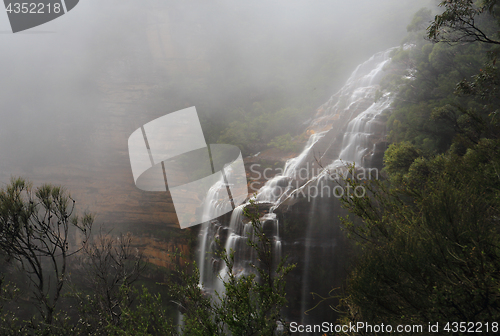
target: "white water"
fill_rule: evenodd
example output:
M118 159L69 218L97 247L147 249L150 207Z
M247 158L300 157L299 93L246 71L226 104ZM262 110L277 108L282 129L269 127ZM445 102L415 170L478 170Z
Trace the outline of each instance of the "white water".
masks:
M377 116L389 107L393 99L390 94L385 94L376 103L374 97L378 87L378 83L383 74L383 68L390 60L389 56L392 48L384 52L376 54L363 64L359 65L349 78L344 87L319 108L309 127L314 132L300 154L286 163L283 174L268 181L259 191L255 198L257 202L273 203L270 212L262 217L261 221L267 232L271 232L275 259L281 260L282 242L280 236L280 225L273 210L281 206L290 206L299 201L297 195L308 195L310 187L319 184L324 178L326 173L351 162L363 167L369 163L374 147L372 139ZM249 265L254 257L251 248L246 244L252 235L252 228L243 215L244 204L235 209L228 224L222 224L216 220L203 223L199 240L198 263L200 270L200 283L209 293L215 290L220 294L224 291L220 278L225 278L227 269L208 253L215 250L215 237L225 241L224 246L226 251L235 250L234 272L238 274L246 274L252 270ZM311 246L317 243L311 238L312 223L308 223L304 245L301 299L301 312L307 310L307 296L310 291L309 267L311 260ZM221 181L212 188L204 210L205 218L214 218L218 196L218 190L225 189L225 185ZM334 150L334 140L327 135L334 130L344 130L342 142L334 157L330 157L328 162L321 161L328 157L327 153ZM313 197L310 211L316 211L318 205ZM321 154L315 148L320 146L325 149ZM320 164L325 169L311 169Z

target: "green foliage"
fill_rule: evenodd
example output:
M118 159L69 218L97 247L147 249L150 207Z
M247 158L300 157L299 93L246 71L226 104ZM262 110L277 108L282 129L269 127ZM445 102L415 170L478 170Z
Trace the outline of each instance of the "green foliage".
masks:
M222 132L218 142L223 143L229 143L237 145L247 154L253 151L257 148L261 148L271 141L279 146L284 146L288 148L294 147L284 141L292 138L289 132L297 133L300 125L304 118L303 113L295 108L286 108L275 111L269 111L260 104L254 103L251 113L247 113L243 110L234 111L233 116L235 120L231 122L226 130ZM289 133L283 134L284 130Z
M166 335L172 323L168 318L170 314L159 295L153 296L144 289L140 293L132 284L143 273L145 262L137 251L130 246L131 238L127 236L116 239L103 235L91 238L92 215L86 215L80 218L73 214L75 202L63 188L47 185L34 189L29 182L19 178L0 190L0 253L6 260L2 266L2 275L0 282L0 334L8 335ZM75 286L70 280L71 273L95 285L88 295L83 281L79 278L77 282L80 288L68 291L68 284ZM78 253L82 254L80 268L71 262ZM78 233L83 239L83 247L79 246L73 237ZM12 281L23 288L10 284L6 279Z
M176 271L165 285L168 286L170 295L178 306L178 308L183 314L183 321L182 334L191 335L222 335L221 317L217 314L213 299L203 291L199 284L199 272L195 263L186 262L182 268L178 267Z
M391 175L394 176L406 173L414 161L416 159L422 155L421 151L409 142L400 142L402 143L391 144L386 151L384 157L385 170Z
M298 150L298 147L290 133L288 133L283 135L275 137L269 144L269 146L278 149L283 152L293 152Z
M3 308L5 304L12 301L16 299L19 294L19 288L12 283L6 282L4 278L0 278L0 333L3 335L13 335L20 334L20 329L18 325L18 321L13 313Z
M445 8L444 12L436 16L434 20L428 28L428 36L432 41L461 42L474 42L476 41L493 44L500 44L498 31L492 30L488 24L498 21L499 7L498 9L497 0L483 0L479 1L465 0L447 0L442 2L438 5Z
M431 10L427 8L422 8L414 14L414 16L411 22L407 27L407 31L410 32L417 32L426 29L430 22L432 17L431 14Z
M452 0L442 2L445 12L435 17L428 30L428 37L435 41L486 43L432 44L416 39L412 49L396 51L394 61L401 66L411 64L413 68L406 81L398 83L399 92L389 124L391 144L384 156L385 170L389 178L385 181L361 181L355 178L355 168L351 167L351 177L346 180L352 188L358 186L367 189L366 197L357 197L346 187L342 203L356 218L343 218L343 226L358 246L358 257L348 280L341 306L344 310L343 323L367 322L373 324L426 324L431 321L444 325L448 322L459 321L476 322L495 321L500 318L500 233L498 222L500 215L500 126L497 119L499 74L495 64L498 51L490 45L498 43L498 1L470 1ZM424 12L419 12L408 29L413 32L423 27L418 25ZM442 330L437 334L447 334Z
M63 188L46 184L34 190L30 183L21 178L12 179L11 184L0 190L0 250L10 258L18 262L28 279L34 302L47 328L52 324L55 311L67 278L68 258L79 250L70 247L72 235L78 232L86 239L92 227L93 219L92 215L86 215L80 219L73 214L75 203Z
M145 336L168 335L174 335L175 333L173 320L169 318L168 313L164 307L160 295L152 295L146 287L142 287L142 291L126 286L122 286L120 290L121 298L121 311L122 317L119 325L112 323L108 323L105 328L106 334L112 336ZM137 304L131 307L129 303L129 299L132 294L137 297Z
M489 112L483 109L484 103L479 96L471 96L476 87L476 81L470 82L488 60L488 53L491 48L480 44L433 44L424 41L421 37L413 36L411 42L415 46L405 49L401 48L394 54L392 67L409 69L405 79L398 79L386 78L381 83L390 89L399 91L397 98L393 106L393 112L388 122L390 142L395 143L405 141L412 143L422 151L424 155L433 155L444 152L449 149L455 136L462 130L449 120L441 118L434 110L443 108L443 106L453 106L456 120L470 111L483 119Z
M76 275L81 275L84 280L80 283L80 289L74 289L71 294L78 301L80 308L80 314L85 317L85 322L89 329L98 329L104 325L108 324L116 326L123 324L124 310L130 310L137 296L137 289L134 285L140 277L144 275L147 264L145 258L131 245L132 239L131 235L113 237L100 231L99 234L89 238L85 243L80 258L80 266L75 271Z
M349 279L344 304L347 310L345 321L399 324L458 321L496 321L500 316L500 232L498 228L498 217L500 213L500 179L497 173L500 141L483 140L463 157L451 154L430 160L419 159L412 164L402 182L393 187L381 182L364 183L353 178L348 181L354 187L359 185L367 188L370 196L359 198L349 195L342 198L344 206L363 221L357 223L347 218L343 218L343 224L362 249L358 262Z
M238 275L233 271L234 261L234 251L221 251L220 256L227 268L226 277L222 279L224 284L225 293L218 293L216 298L207 295L199 285L199 278L197 266L191 263L192 269L189 273L185 268L177 270L177 281L171 281L170 292L184 313L184 324L182 328L182 334L187 335L275 335L279 325L283 325L283 331L279 334L289 334L289 328L281 314L281 309L286 305L285 292L285 277L296 265L286 265L286 258L280 261L277 267L273 271L272 244L270 240L265 234L259 219L257 210L246 208L244 213L252 222L254 240L248 241L258 257L258 264L252 265L255 271L248 275Z
M497 110L500 102L499 94L500 84L500 72L496 64L497 56L499 51L498 49L494 49L488 53L489 59L479 71L480 72L469 79L465 79L459 82L457 85L456 93L463 96L476 97L480 100L482 104L486 104L489 106L483 106L490 110Z
M257 255L258 265L252 265L256 273L246 276L237 277L233 271L234 259L234 252L222 256L228 268L228 278L224 284L226 290L222 299L221 313L224 321L233 335L275 335L279 322L287 332L286 322L281 315L281 309L286 305L285 292L285 277L296 265L286 265L286 258L280 260L276 270L273 270L272 243L263 231L263 227L259 219L257 209L247 207L244 211L245 216L251 219L254 232L255 241L249 240L249 244L255 251Z

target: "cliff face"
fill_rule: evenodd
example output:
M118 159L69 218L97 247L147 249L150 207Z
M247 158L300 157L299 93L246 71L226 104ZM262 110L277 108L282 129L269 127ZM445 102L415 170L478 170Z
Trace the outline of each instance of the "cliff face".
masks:
M205 56L207 52L206 46L195 44L195 48L188 49L183 41L175 40L169 18L173 14L161 9L145 12L144 25L134 33L134 49L102 64L98 75L85 83L83 92L92 92L88 99L92 101L93 111L88 111L88 133L80 137L75 136L70 119L51 120L50 134L52 147L58 148L58 154L52 157L25 161L18 160L17 153L5 155L0 162L0 179L6 183L11 176L24 176L36 184L51 183L65 186L77 202L78 212L88 211L97 214L96 223L108 229L114 228L115 232L131 232L137 236L137 244L149 254L154 264L168 265L167 251L170 247L167 233L158 231L178 228L177 216L168 192L144 192L135 187L129 161L127 143L129 135L142 125L169 112L194 105L194 101L184 97L175 97L178 101L171 103L160 96L162 83L173 78L196 81L210 73L211 67ZM328 102L316 111L315 123L304 131L304 140L314 133L329 130L323 138L333 140L318 143L316 155L321 155L319 163L329 162L340 148L342 130L350 119L361 109L360 105L371 103L367 101L351 107L348 113L334 112ZM264 183L278 173L288 159L295 157L299 153L282 153L275 149L269 149L256 156L244 158L250 193L256 192ZM383 137L374 137L375 151L381 155L384 148ZM316 163L312 156L310 162Z
M167 107L157 106L155 102L164 98L158 96L160 91L158 85L163 82L163 77L176 77L181 74L188 78L203 77L210 69L210 65L203 58L204 50L187 50L171 36L170 14L165 9L147 12L146 25L142 32L144 44L135 56L111 67L106 75L98 81L103 98L101 107L103 111L102 119L97 122L93 136L94 148L100 148L99 144L106 144L96 154L96 164L100 166L100 177L94 182L99 185L100 201L96 202L97 212L114 223L143 224L178 227L178 222L169 192L144 192L135 187L131 171L127 145L128 138L132 132L144 124L171 111ZM192 102L185 101L175 104L179 108L192 106ZM135 73L129 69L141 69Z
M174 266L172 255L175 251L184 255L189 255L189 249L188 245L180 245L174 242L170 241L167 242L154 237L149 237L145 236L134 236L132 239L132 245L140 250L148 261L149 262L157 266L172 269ZM181 265L184 263L181 259Z
M203 46L195 50L187 50L181 41L177 41L170 35L169 13L163 10L146 12L142 28L134 32L132 48L122 55L99 63L100 68L96 76L87 79L81 92L88 95L89 105L93 109L85 112L88 117L82 116L86 123L84 134L77 136L74 129L80 126L65 118L50 121L48 130L51 134L47 150L56 151L57 155L39 159L21 152L7 152L0 162L0 180L7 184L11 176L22 176L32 181L35 186L50 183L64 186L75 200L78 214L86 211L96 214L96 227L103 226L106 231L110 230L114 233L134 233L134 246L141 249L153 264L164 267L170 267L169 253L176 247L187 254L186 234L172 243L168 230L177 230L178 224L175 210L168 192L144 192L135 187L128 154L128 138L132 132L144 124L169 112L193 105L192 101L179 99L168 106L160 106L164 97L160 97L162 83L181 74L189 79L204 77L210 70L210 65L204 58Z
M181 74L189 79L201 78L210 71L210 65L204 59L203 46L196 50L188 49L180 42L171 36L170 13L161 9L137 14L142 20L138 30L134 32L133 41L123 54L112 53L114 58L99 61L99 71L95 77L87 78L81 93L93 92L88 97L92 110L87 111L85 133L77 139L72 128L79 128L64 118L50 121L51 134L48 151L57 148L57 155L45 160L35 159L19 160L30 155L18 152L2 158L0 176L2 181L7 182L11 176L24 176L38 186L42 183L51 183L65 186L76 200L79 211L88 211L97 214L97 222L119 229L152 225L160 227L177 227L177 219L169 194L164 192L143 192L135 187L132 175L128 153L128 138L133 131L152 120L174 110L172 106L178 109L194 105L189 101L178 101L164 108L158 102L162 83Z

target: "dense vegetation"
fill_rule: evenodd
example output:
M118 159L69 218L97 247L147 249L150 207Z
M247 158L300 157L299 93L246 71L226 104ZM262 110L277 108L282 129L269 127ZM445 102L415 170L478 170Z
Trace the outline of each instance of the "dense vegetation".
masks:
M102 335L123 334L128 330L135 330L133 334L138 335L148 330L171 328L168 317L171 313L158 294L152 297L145 288L141 290L140 281L144 284L146 261L136 249L131 247L131 236L113 237L102 232L92 234L94 217L88 213L78 218L76 214L75 202L63 188L47 185L36 188L23 179L13 179L10 184L0 190L0 254L1 258L0 289L0 335ZM149 282L149 288L154 288Z
M345 196L343 206L355 216L343 218L344 228L357 244L356 257L341 300L341 323L360 322L375 324L419 324L457 322L498 322L500 317L500 126L498 122L500 73L496 64L500 41L500 5L497 0L450 0L442 2L443 13L433 18L429 9L419 10L408 27L407 47L394 51L391 75L382 80L381 91L399 91L388 124L390 145L385 155L385 179L368 183L351 178L350 185L363 184L370 192L363 198ZM131 247L131 238L92 233L93 216L77 217L73 213L73 202L63 189L47 185L35 189L19 178L0 191L0 251L3 261L0 282L0 334L6 335L175 335L179 333L173 320L179 310L185 314L183 333L189 335L272 335L279 329L289 332L280 310L285 306L285 278L292 268L283 262L273 270L269 240L263 232L257 214L246 211L258 240L251 242L259 258L254 274L238 277L232 272L233 257L230 251L219 251L228 268L225 290L228 295L214 299L200 288L196 265L185 263L173 271L147 268L143 256ZM235 117L231 123L204 120L205 126L216 131L213 141L233 143L241 146L248 153L269 145L284 151L297 150L293 142L308 111L324 93L311 95L309 91L292 99L271 98L271 94L230 104L230 114ZM330 75L340 73L338 59L330 58L325 71L328 76L311 79L307 87L321 87ZM442 328L438 334L451 334ZM193 91L207 89L203 85ZM173 88L162 87L167 93Z
M385 154L386 180L369 183L367 187L371 193L363 198L343 197L344 206L357 217L343 220L348 233L358 243L358 256L349 278L343 299L344 323L361 321L373 324L422 324L426 334L428 322L441 324L438 334L466 334L472 323L497 322L500 317L500 125L498 121L500 73L496 64L500 39L500 5L497 0L479 1L452 0L442 2L443 12L432 19L430 10L421 9L408 27L410 48L402 48L395 53L393 63L401 72L385 79L384 88L399 91L389 123L391 144ZM444 330L447 322L466 322L467 328ZM397 77L408 68L412 68L404 79ZM349 180L353 184L364 183L353 178Z
M93 215L75 216L75 202L63 188L49 185L33 188L30 183L22 179L12 179L11 184L0 190L0 251L2 259L0 278L0 335L228 335L273 335L279 330L281 334L289 334L288 327L282 315L282 309L286 304L285 294L286 276L294 267L283 259L278 265L274 264L271 241L264 233L257 207L248 206L244 213L254 228L254 239L248 241L258 257L252 274L240 276L233 271L234 251L225 251L221 246L217 254L227 266L226 276L223 280L225 293L219 293L214 297L205 292L199 285L199 275L196 265L179 253L171 253L177 264L174 270L154 269L137 249L133 248L131 236L115 236L101 232L93 232ZM174 320L179 311L185 315L179 330Z

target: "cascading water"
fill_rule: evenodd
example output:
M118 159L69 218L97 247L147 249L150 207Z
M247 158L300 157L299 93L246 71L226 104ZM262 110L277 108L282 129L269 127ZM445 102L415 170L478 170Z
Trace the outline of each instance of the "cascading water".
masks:
M389 108L393 100L391 93L383 94L375 101L378 84L384 72L384 67L390 60L392 49L376 54L363 64L359 65L349 78L343 88L318 109L307 130L311 135L303 151L296 157L286 163L283 173L268 181L258 192L254 199L261 204L266 204L270 211L260 219L265 232L273 237L275 258L279 261L282 252L290 254L293 261L299 264L296 274L295 295L300 303L300 312L296 311L298 307L290 309L290 318L305 323L315 322L312 315L305 315L304 311L314 306L309 293L313 287L318 294L321 290L327 291L320 294L327 294L330 288L321 283L329 282L328 276L338 277L342 266L339 250L341 236L336 219L339 210L338 201L331 195L318 195L318 187L324 183L331 188L333 183L328 181L329 173L342 167L347 163L354 163L359 167L370 167L377 146L384 137L384 122L380 120L381 113ZM246 243L252 230L251 224L247 223L242 213L246 204L238 207L234 210L229 221L221 219L204 223L200 232L198 260L200 271L200 283L208 293L217 290L219 294L224 290L220 278L224 278L226 270L224 265L208 253L216 250L215 238L219 239L228 252L232 248L235 252L235 273L245 274L251 271L250 266L253 257L252 250ZM280 234L280 221L290 221L303 220L303 231L292 241L283 240ZM208 218L215 218L211 215L216 209L218 191L226 187L222 181L213 187L206 200L204 211ZM317 267L329 270L319 272Z

